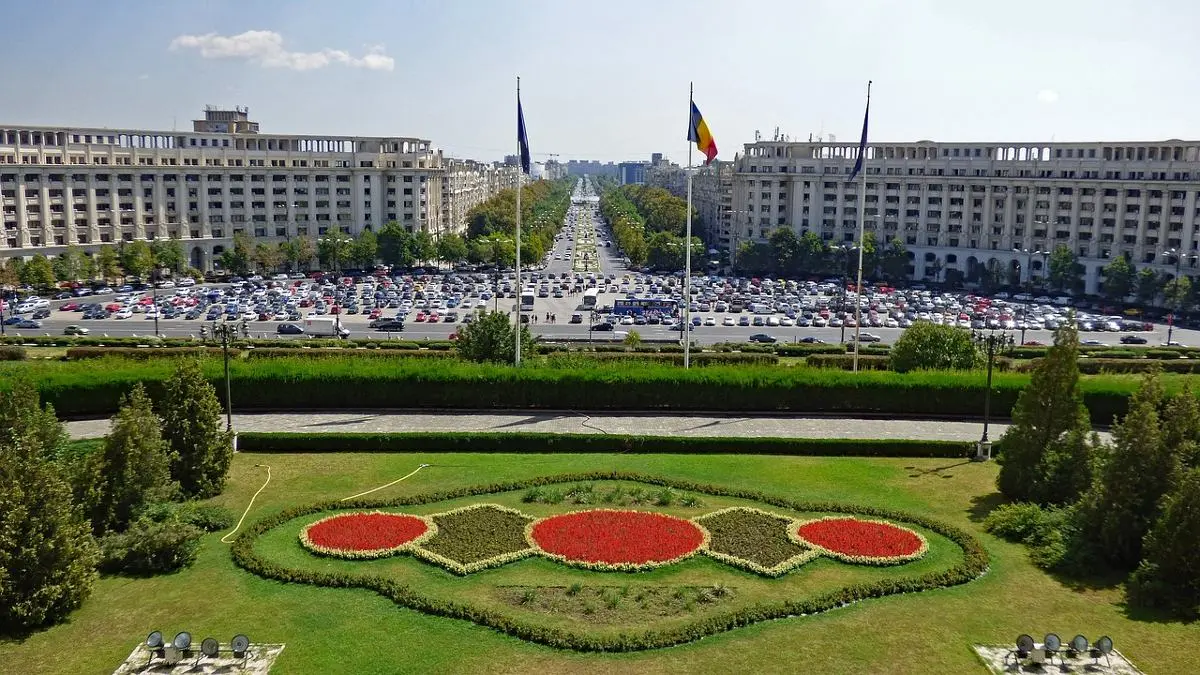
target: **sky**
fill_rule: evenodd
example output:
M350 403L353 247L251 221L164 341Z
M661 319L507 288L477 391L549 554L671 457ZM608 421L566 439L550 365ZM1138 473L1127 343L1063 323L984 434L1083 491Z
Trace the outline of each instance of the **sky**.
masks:
M264 133L403 136L428 139L451 156L491 161L515 152L515 85L518 75L533 159L639 160L657 151L685 163L688 83L725 160L761 134L765 140L779 132L799 141L817 134L853 143L860 134L867 81L872 80L871 141L1129 141L1197 138L1193 121L1200 99L1194 76L1200 69L1200 44L1194 40L1200 4L1183 0L1018 0L983 2L956 0L413 0L285 1L46 0L5 6L5 38L0 44L0 123L184 130L206 105L247 106Z

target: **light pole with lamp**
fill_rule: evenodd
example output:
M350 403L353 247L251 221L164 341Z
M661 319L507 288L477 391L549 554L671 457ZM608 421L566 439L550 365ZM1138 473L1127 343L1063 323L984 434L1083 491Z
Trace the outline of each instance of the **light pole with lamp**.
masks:
M841 332L840 343L845 344L846 315L845 306L848 282L848 269L851 252L856 251L858 247L853 245L847 245L843 244L832 248L842 260L840 265L841 271L841 296L838 309Z
M972 337L975 343L984 348L987 360L987 374L984 404L983 432L980 440L977 444L977 450L974 461L987 461L991 455L991 443L988 436L990 420L990 403L992 387L992 379L994 360L997 353L1001 348L1013 345L1012 337L1008 332L997 333L990 331L986 333L979 331L972 331Z
M220 336L223 350L226 408L227 431L232 431L231 410L232 412L231 387L229 368L229 340L236 337L237 328L226 320L219 322L214 322L212 330L214 337Z
M1177 287L1178 280L1180 275L1182 262L1185 257L1195 262L1200 257L1194 254L1190 255L1185 255L1182 251L1172 248L1166 254L1175 258L1175 272L1173 280ZM1168 323L1168 333L1166 344L1169 347L1172 341L1174 323L1178 318L1182 300L1176 291L1174 301L1172 304L1170 320Z
M1026 276L1028 277L1026 293L1022 311L1021 330L1021 344L1025 345L1025 335L1028 324L1028 314L1032 292L1032 271L1031 264L1033 255L1040 255L1044 256L1048 255L1046 251L1015 248L1012 250L1016 253L1025 255L1026 260L1025 269L1021 272L1026 272Z

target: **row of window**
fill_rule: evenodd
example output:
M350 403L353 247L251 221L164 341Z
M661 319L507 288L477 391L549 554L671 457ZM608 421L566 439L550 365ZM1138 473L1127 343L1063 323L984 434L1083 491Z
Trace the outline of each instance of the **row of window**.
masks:
M184 182L200 182L202 177L208 182L223 182L227 176L232 183L246 182L247 175L239 174L206 173L208 174L183 174ZM105 173L85 174L80 172L69 175L72 182L85 183L91 178L94 183L106 183L110 181L113 174ZM159 179L165 182L179 182L179 174L155 174L145 173L139 175L139 181L152 183ZM286 182L290 179L294 182L301 183L308 182L310 174L271 174L271 182ZM325 174L312 175L314 183L329 182L332 177L336 183L351 183L351 176L344 174L331 175ZM414 175L406 174L401 176L386 175L386 183L414 183ZM28 173L21 176L26 184L42 182L43 174ZM14 173L0 174L0 183L17 183L19 174ZM44 176L48 182L63 182L66 174L52 173ZM117 182L133 182L135 174L127 173L115 174ZM249 182L267 182L265 174L249 174ZM427 183L428 176L420 174L418 183ZM372 176L362 175L363 184L370 183Z

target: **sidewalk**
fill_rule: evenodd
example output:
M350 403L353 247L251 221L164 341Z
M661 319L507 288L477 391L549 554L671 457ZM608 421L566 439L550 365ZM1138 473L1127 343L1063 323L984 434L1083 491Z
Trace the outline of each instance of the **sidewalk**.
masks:
M586 414L567 411L474 413L427 413L384 411L349 412L274 414L234 414L233 423L236 431L272 431L296 433L363 432L468 432L472 431L644 435L709 437L781 437L806 438L909 439L965 441L979 440L983 423L954 421L863 419L850 417L736 416L607 413ZM110 423L105 419L66 422L71 438L97 438L107 433ZM1002 435L1008 425L992 423L989 428L989 437L994 440Z

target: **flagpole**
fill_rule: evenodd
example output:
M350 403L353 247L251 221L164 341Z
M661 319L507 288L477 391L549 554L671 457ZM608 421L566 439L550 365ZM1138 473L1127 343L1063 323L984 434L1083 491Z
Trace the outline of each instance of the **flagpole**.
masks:
M516 260L515 266L517 293L517 306L515 336L515 366L521 366L521 343L522 329L521 320L522 316L521 305L521 300L523 296L523 288L521 276L521 244L522 216L521 201L523 165L521 157L522 153L520 133L517 134L517 164L518 174L516 184L516 217L515 238ZM518 107L520 113L520 80L519 75L516 80L516 84Z
M691 330L690 311L691 261L692 229L692 148L694 144L690 140L688 144L687 183L687 206L685 239L685 252L684 307L683 317L685 325L684 330L684 368L688 369L690 365L690 334ZM691 116L694 92L694 84L689 82L689 120Z
M855 316L856 320L853 365L853 372L858 373L861 323L861 310L863 275L863 265L865 242L865 210L866 172L866 159L867 149L865 145L860 145L860 150L862 166L859 193L859 240L858 263L856 295L856 309ZM869 79L867 90L867 110L869 111L871 81ZM866 123L864 120L864 140L865 138Z

